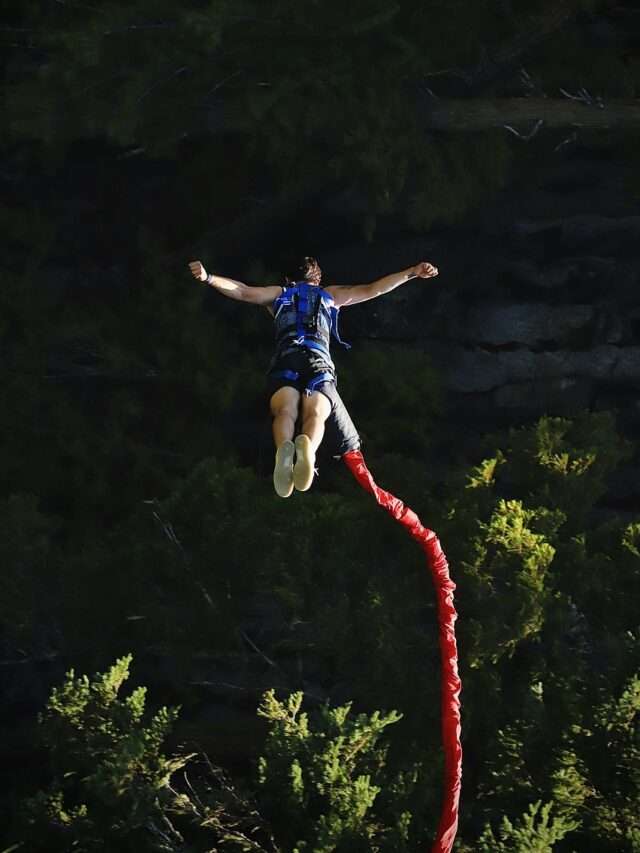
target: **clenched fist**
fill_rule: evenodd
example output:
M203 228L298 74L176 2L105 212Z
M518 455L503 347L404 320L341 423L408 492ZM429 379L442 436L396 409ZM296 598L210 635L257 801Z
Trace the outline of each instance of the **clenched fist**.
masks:
M202 281L206 281L207 277L206 271L203 265L200 261L189 262L189 267L191 272L195 279Z
M421 262L414 267L413 272L414 275L421 278L429 278L434 277L438 275L438 269L432 264L428 262Z

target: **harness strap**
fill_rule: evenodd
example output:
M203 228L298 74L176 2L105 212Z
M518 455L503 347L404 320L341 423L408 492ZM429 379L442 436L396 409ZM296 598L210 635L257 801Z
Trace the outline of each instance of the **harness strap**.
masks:
M270 375L274 377L288 379L292 381L297 381L300 375L299 372L288 369L284 369L277 371L273 371Z
M317 374L308 381L305 386L305 393L309 395L317 390L318 386L325 382L335 382L335 376L331 371L327 370ZM300 378L300 372L288 369L281 369L283 370L273 371L270 375L276 378L283 378L295 382Z
M335 376L329 371L325 371L318 374L311 379L305 386L305 391L309 394L317 390L318 386L325 382L331 381L335 382Z
M349 350L352 346L341 339L338 329L338 319L339 309L335 306L333 298L325 291L320 288L301 281L283 289L282 293L274 302L274 319L277 319L285 304L285 297L288 290L295 309L295 331L290 331L286 338L290 338L290 343L315 349L330 359L330 354L327 346L318 341L318 319L322 306L329 316L329 334L333 336L337 342ZM308 316L310 307L313 315Z
M283 355L298 351L299 347L302 347L314 350L324 356L327 360L331 361L330 353L327 347L316 339L308 335L304 334L298 337L292 337L285 343L284 348L279 350L280 354Z
M303 320L306 315L309 301L308 296L307 285L303 282L296 284L296 293L294 297L296 304L296 330L298 338L304 338L306 331Z
M342 340L339 334L338 327L338 320L339 308L335 307L335 305L330 306L331 322L331 332L335 338L338 343L339 343L347 349L351 348L350 344Z

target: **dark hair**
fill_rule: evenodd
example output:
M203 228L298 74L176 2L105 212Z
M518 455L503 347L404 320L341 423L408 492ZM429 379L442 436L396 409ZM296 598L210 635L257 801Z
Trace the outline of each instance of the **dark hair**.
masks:
M317 260L313 257L307 256L300 265L299 269L304 279L314 284L319 285L322 277L322 272Z

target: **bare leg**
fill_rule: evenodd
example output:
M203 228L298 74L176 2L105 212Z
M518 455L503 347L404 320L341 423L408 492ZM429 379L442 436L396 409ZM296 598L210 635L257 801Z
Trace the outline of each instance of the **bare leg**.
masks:
M295 433L295 426L298 416L300 393L296 388L285 386L276 391L272 397L270 403L271 413L273 417L272 428L273 437L276 448L280 447L284 441L292 441Z
M314 451L318 449L324 435L325 423L331 411L331 403L327 397L320 392L316 391L310 395L303 397L302 408L302 433L308 436Z
M294 488L294 461L295 449L293 441L299 406L300 394L294 387L284 386L274 393L271 399L270 406L273 417L272 427L276 453L273 481L276 493L281 497L286 498L290 496Z
M320 392L313 392L312 394L303 398L302 409L302 431L295 440L296 460L293 472L293 479L294 487L299 491L305 491L309 489L312 483L315 471L315 452L321 443L324 433L325 422L331 411L331 404L328 398Z

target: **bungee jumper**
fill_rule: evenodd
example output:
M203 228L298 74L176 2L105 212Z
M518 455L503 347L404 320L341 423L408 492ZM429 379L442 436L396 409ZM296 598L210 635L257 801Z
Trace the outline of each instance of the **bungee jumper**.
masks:
M276 493L284 499L294 491L309 490L314 477L316 453L324 437L325 423L329 420L338 438L339 455L361 447L358 433L337 390L336 370L330 352L331 337L347 348L338 331L338 310L384 295L414 278L431 278L439 274L434 264L423 262L365 285L321 287L322 272L316 258L306 257L299 268L300 278L283 286L252 287L230 279L208 274L200 260L189 263L193 275L198 281L206 282L224 295L237 300L267 307L274 319L276 348L268 373L273 436L276 452L273 480ZM296 424L301 415L300 434L295 435Z
M417 514L399 499L376 484L361 453L358 433L337 391L335 366L330 355L331 335L344 346L338 331L338 311L342 308L378 297L415 278L431 278L439 274L434 264L423 262L365 285L321 287L321 268L314 258L306 257L299 270L299 280L287 282L286 286L253 287L231 279L209 274L199 260L188 263L194 279L207 283L224 295L237 300L267 307L274 319L276 348L268 373L273 436L276 452L273 480L275 492L285 499L294 491L307 491L312 484L315 468L315 454L323 439L327 422L332 427L338 441L339 455L356 480L418 543L424 552L436 591L441 665L441 701L445 788L437 833L431 849L432 853L451 853L457 832L462 766L460 699L461 684L458 671L455 623L457 617L453 597L455 584L450 578L447 560L435 532L423 526ZM300 433L295 435L299 415L301 419Z

